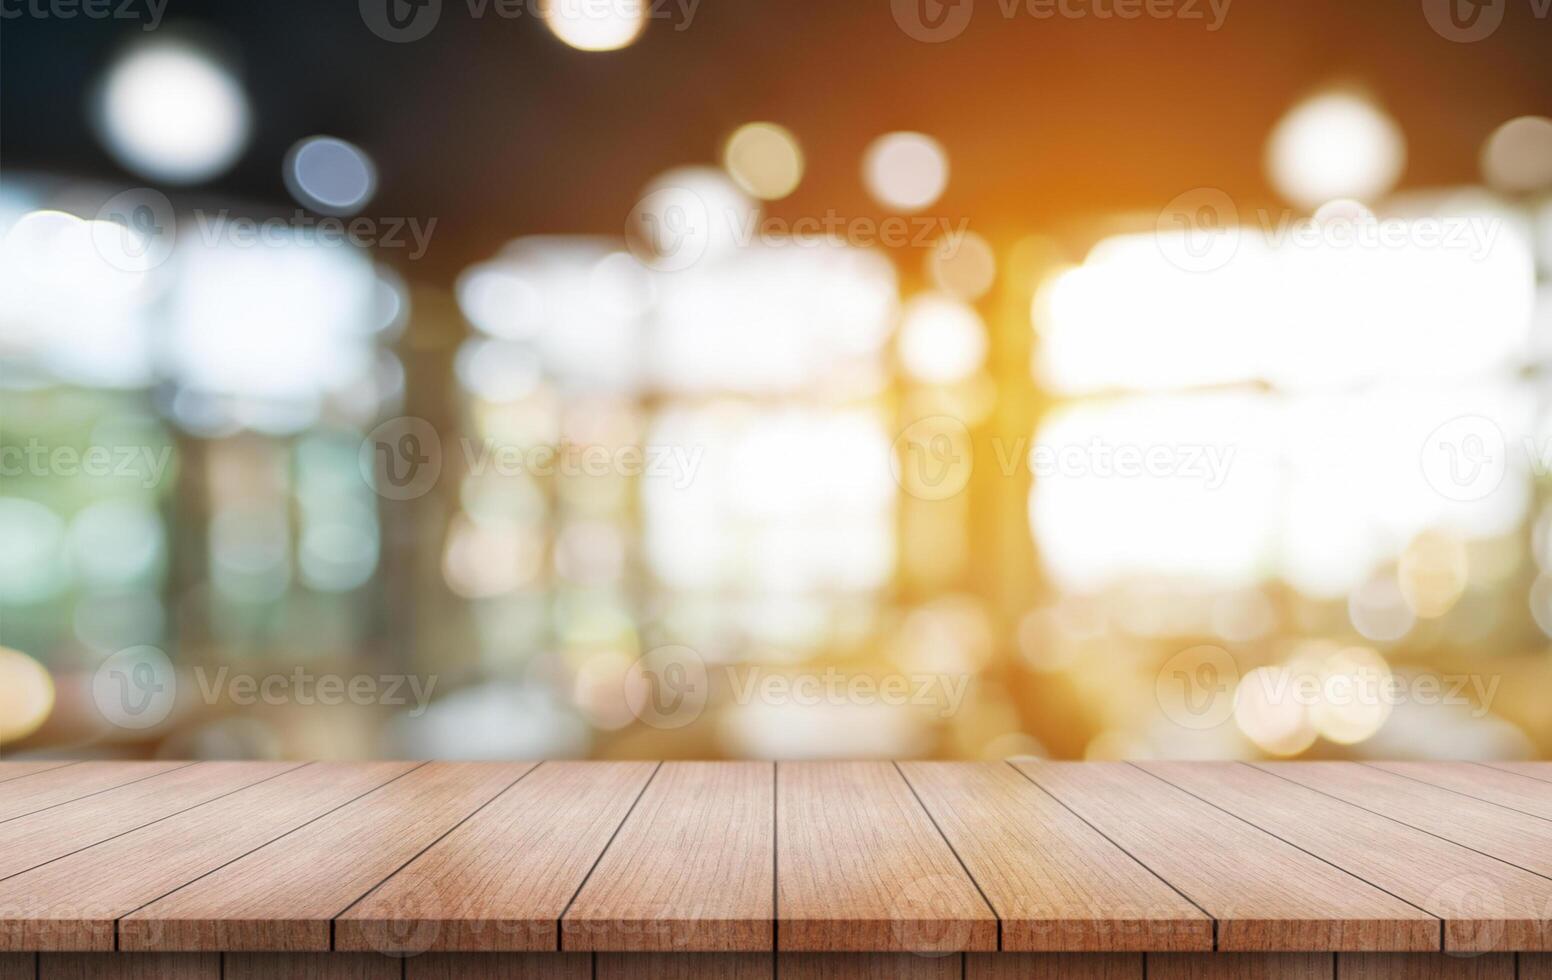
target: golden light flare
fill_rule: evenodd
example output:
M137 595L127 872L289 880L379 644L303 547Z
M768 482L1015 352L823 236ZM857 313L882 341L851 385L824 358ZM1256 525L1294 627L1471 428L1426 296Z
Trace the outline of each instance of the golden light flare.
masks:
M55 688L49 672L38 662L22 652L0 646L0 743L17 741L35 732L49 717L55 701Z

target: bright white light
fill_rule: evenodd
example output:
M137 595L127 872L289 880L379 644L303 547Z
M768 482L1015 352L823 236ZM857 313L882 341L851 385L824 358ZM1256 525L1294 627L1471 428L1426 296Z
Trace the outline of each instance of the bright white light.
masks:
M159 41L137 45L110 68L101 93L99 125L108 148L123 165L149 178L175 183L195 183L225 171L237 159L249 138L250 112L245 94L233 75L204 52L180 41Z
M906 372L914 378L932 384L948 384L967 378L979 369L986 356L987 340L984 326L975 310L963 302L942 294L927 294L911 299L904 308L898 343L899 357Z
M661 174L647 186L626 220L626 237L632 253L647 267L660 272L679 272L707 262L715 262L753 244L758 234L759 207L725 172L709 167L680 167Z
M1121 236L1099 242L1082 265L1055 276L1037 294L1033 319L1042 336L1038 360L1045 383L1069 394L1118 388L1150 390L1262 380L1290 388L1343 387L1389 379L1463 377L1510 368L1523 353L1531 325L1535 280L1531 244L1515 217L1485 201L1461 199L1368 220L1338 219L1329 211L1321 222L1300 222L1264 235L1257 229L1240 227L1218 232L1233 239L1233 257L1209 272L1179 267L1158 235Z
M541 15L549 29L564 43L578 50L594 52L618 50L633 43L645 29L648 10L646 0L541 0Z
M949 165L946 152L938 141L923 134L911 132L895 132L878 137L867 149L863 164L863 178L868 191L880 204L896 210L908 212L921 210L933 204L945 190L949 175Z
M334 137L316 136L301 140L289 150L282 172L287 188L298 202L316 211L334 215L353 215L370 200L376 189L376 169L370 158L359 147Z
M1275 127L1267 146L1267 166L1274 185L1287 200L1311 209L1333 198L1346 197L1367 201L1382 195L1395 185L1405 165L1405 141L1396 123L1367 100L1348 93L1330 93L1310 98L1294 107Z
M850 371L877 367L897 309L896 279L892 265L879 254L825 241L797 239L739 250L734 259L715 267L690 269L662 276L646 354L653 377L670 390L706 392L791 392L835 383Z

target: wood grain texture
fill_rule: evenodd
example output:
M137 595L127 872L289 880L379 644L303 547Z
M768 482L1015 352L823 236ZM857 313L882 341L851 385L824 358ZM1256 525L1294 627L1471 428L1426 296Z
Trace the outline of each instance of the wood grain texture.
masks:
M1481 800L1547 819L1552 821L1552 783L1511 772L1471 763L1378 762L1368 765Z
M1552 822L1369 766L1342 762L1314 762L1310 763L1260 763L1260 768L1400 822L1552 878Z
M900 769L987 898L1002 924L1003 951L1083 951L1212 950L1212 919L1006 763L902 763Z
M1335 973L1335 957L1329 953L1217 953L1213 954L1148 954L1146 967L1148 980L1333 980Z
M1509 954L1494 954L1465 957L1436 954L1340 954L1338 958L1338 973L1342 980L1515 980L1515 957Z
M30 953L9 953L0 955L0 980L36 980L37 964L37 955Z
M1552 762L1495 762L1483 764L1489 767L1545 781L1552 781Z
M781 980L960 980L964 971L963 955L957 954L936 956L899 953L842 953L814 954L780 953L778 970Z
M1430 950L1439 948L1440 920L1125 763L1049 763L1023 762L1018 768L1218 920L1218 949L1231 951L1388 950Z
M404 959L405 980L591 980L594 972L591 954L552 953L428 953Z
M116 919L133 911L414 768L410 763L317 763L304 766L0 882L0 950L106 951L114 948Z
M1140 763L1139 767L1445 920L1445 949L1472 952L1552 948L1552 881L1257 769L1236 763Z
M211 762L186 767L0 824L0 879L7 878L108 839L123 834L298 768L300 763Z
M39 980L221 980L221 958L219 954L147 954L125 955L112 953L43 954L39 959Z
M1522 953L1517 956L1517 980L1552 980L1552 954Z
M402 960L370 953L231 953L224 956L222 968L222 980L401 980Z
M121 950L329 951L332 919L533 768L534 763L429 763L374 790L306 826L248 854L120 920L118 945Z
M69 760L31 760L27 761L12 761L0 762L0 782L5 782L42 772L73 765L78 765L80 762Z
M557 922L657 768L652 762L579 763L547 761L335 919L336 949L416 952L435 951L555 951L559 942Z
M48 769L28 776L0 788L0 821L10 820L107 790L189 765L185 762L84 762L74 766Z
M562 945L569 950L728 952L773 949L774 835L774 765L755 762L665 762L575 899L562 922Z
M997 919L895 766L884 762L778 763L777 816L778 946L783 951L841 952L846 951L957 952L997 949Z
M643 953L637 954L597 953L597 980L772 980L774 973L773 954L767 953Z
M993 954L971 953L966 955L965 980L1144 980L1144 956L1134 953L1003 953Z

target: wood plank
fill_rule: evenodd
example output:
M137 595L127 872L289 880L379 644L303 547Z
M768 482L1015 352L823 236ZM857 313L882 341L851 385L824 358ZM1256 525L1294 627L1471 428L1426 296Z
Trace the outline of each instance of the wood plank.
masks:
M562 924L562 948L580 950L710 952L771 950L774 946L774 765L760 762L670 762L663 765L568 910Z
M427 951L554 951L559 945L558 921L657 768L648 762L546 762L335 919L336 949L413 953Z
M1148 980L1333 980L1335 973L1335 957L1329 953L1217 953L1213 954L1148 954L1146 967Z
M593 973L592 955L584 953L549 953L428 953L404 959L405 980L591 980Z
M1144 956L1134 953L971 953L966 955L965 980L1144 980Z
M301 951L323 952L331 949L331 920L534 767L535 763L430 763L378 788L340 808L123 918L118 925L120 950Z
M0 980L36 980L37 966L37 955L30 953L8 953L0 955Z
M0 823L96 794L115 787L188 766L189 762L84 762L78 765L48 769L6 786L0 792Z
M963 955L957 954L936 956L901 953L832 953L820 954L780 953L778 973L783 980L960 980L963 975Z
M39 773L79 764L79 760L30 760L26 761L12 761L0 762L0 782L6 782Z
M1441 954L1343 954L1339 956L1338 973L1342 980L1515 980L1514 955L1496 954L1468 957L1453 956Z
M1260 768L1416 828L1482 852L1542 875L1552 877L1552 822L1537 818L1365 765L1342 762L1313 762L1309 763L1259 763Z
M863 951L939 952L996 950L998 937L997 919L893 764L883 762L778 763L777 816L778 945L781 950L824 952Z
M1436 918L1125 763L1064 763L1020 762L1019 769L1218 920L1218 949L1232 951L1318 951L1433 950L1439 946L1440 922Z
M217 954L148 954L122 955L114 953L58 953L42 955L39 959L39 980L221 980L221 957Z
M1503 762L1483 763L1489 767L1545 781L1552 781L1552 762L1536 761L1534 762Z
M1518 980L1552 980L1552 954L1520 953L1517 958Z
M1481 800L1547 819L1552 820L1552 783L1508 771L1470 763L1376 762L1368 765Z
M115 920L330 811L413 768L413 763L312 763L0 882L0 950L107 951L115 948Z
M1212 919L1006 763L917 762L900 764L901 770L1003 923L1001 949L1009 951L1085 951L1212 950Z
M1474 952L1526 949L1552 950L1552 881L1249 766L1237 764L1168 763L1139 763L1141 768L1445 920L1445 949Z
M0 879L7 878L101 842L148 825L300 767L300 762L207 762L169 772L82 799L0 824Z
M597 980L771 980L774 975L774 961L771 952L758 953L597 953Z
M231 953L223 957L222 980L401 980L402 960L372 953Z

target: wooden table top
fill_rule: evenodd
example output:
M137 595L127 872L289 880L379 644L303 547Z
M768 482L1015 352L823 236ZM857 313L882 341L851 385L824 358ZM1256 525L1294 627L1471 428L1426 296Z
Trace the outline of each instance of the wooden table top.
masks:
M529 951L702 952L981 951L1552 951L1552 763L1328 763L566 762L456 763L0 762L0 951Z

